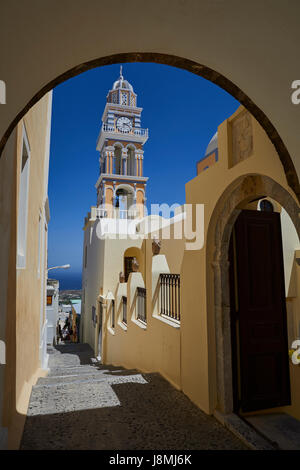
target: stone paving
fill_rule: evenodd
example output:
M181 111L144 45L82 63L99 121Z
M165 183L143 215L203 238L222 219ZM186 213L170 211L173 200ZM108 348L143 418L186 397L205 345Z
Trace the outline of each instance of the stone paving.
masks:
M40 449L61 449L136 450L141 449L166 450L219 449L241 450L246 449L244 444L214 418L203 413L181 392L177 390L158 374L142 374L137 371L92 363L93 351L85 344L65 344L49 350L50 355L49 362L50 371L48 377L39 379L32 392L21 445L21 449L35 450Z

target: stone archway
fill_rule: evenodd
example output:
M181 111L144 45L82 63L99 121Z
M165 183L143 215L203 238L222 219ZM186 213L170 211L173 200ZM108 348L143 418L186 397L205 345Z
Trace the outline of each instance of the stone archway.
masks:
M220 73L204 65L182 57L154 52L128 52L102 57L86 62L80 64L68 70L48 83L32 97L26 105L13 120L0 140L0 159L6 143L10 135L20 120L29 110L34 105L48 92L61 83L82 73L97 67L119 63L142 62L157 63L176 67L188 71L204 78L219 86L230 94L240 102L255 118L263 128L273 144L280 158L289 185L300 201L300 186L298 177L290 155L285 145L276 129L264 112L236 85L226 77Z
M240 177L229 186L218 201L213 213L208 231L208 239L214 240L214 249L208 257L208 267L213 266L214 298L214 311L216 354L216 375L217 409L225 414L233 412L232 369L232 353L231 346L229 268L228 253L230 238L234 224L242 208L253 199L268 196L275 200L286 210L294 224L300 239L300 209L292 194L271 178L264 175L254 174L248 174Z

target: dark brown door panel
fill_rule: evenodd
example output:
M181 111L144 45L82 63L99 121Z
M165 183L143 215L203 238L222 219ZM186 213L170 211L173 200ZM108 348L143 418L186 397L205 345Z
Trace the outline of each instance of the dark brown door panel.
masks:
M238 308L234 315L238 322L239 347L233 345L233 355L239 354L239 380L234 380L234 388L239 381L240 392L239 403L242 411L250 411L290 404L290 393L286 306L280 218L280 214L257 211L243 210L237 219L234 230L235 249L230 248L230 256L231 264L235 264L236 276L231 275L231 283L234 276Z

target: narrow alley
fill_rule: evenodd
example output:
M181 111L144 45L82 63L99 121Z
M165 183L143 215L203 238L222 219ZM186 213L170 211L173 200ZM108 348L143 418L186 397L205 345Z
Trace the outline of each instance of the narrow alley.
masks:
M214 417L208 416L202 412L181 392L174 388L158 374L141 374L137 371L92 363L93 353L87 344L67 344L57 346L48 350L50 371L47 377L39 379L32 392L21 445L21 450L56 449L95 449L99 450L170 449L212 449L243 450L247 447L229 431L220 425Z

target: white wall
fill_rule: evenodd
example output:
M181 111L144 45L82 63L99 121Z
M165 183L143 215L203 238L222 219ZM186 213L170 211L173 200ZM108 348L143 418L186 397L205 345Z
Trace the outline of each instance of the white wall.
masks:
M59 283L57 280L57 284L53 285L54 290L50 290L48 285L47 288L47 295L52 295L52 305L46 306L47 328L47 344L53 345L54 342L56 342L56 328L58 317L59 294Z
M119 273L124 271L123 260L123 254L128 247L141 247L142 239L134 240L130 238L117 239L113 239L106 237L102 239L98 238L99 229L98 225L103 224L101 220L91 221L87 227L84 234L83 264L82 287L84 291L84 300L82 310L82 321L83 341L89 343L92 348L95 349L98 341L97 336L97 330L92 321L92 312L93 306L98 312L98 297L101 293L105 295L111 290L116 290L117 284L119 280ZM84 267L84 256L85 246L87 246L87 268ZM113 296L117 293L113 291Z
M281 214L282 242L283 246L284 269L285 281L285 285L286 297L288 297L292 294L291 290L293 287L290 282L294 263L295 255L295 250L300 250L300 245L298 236L294 225L286 210L282 207Z

